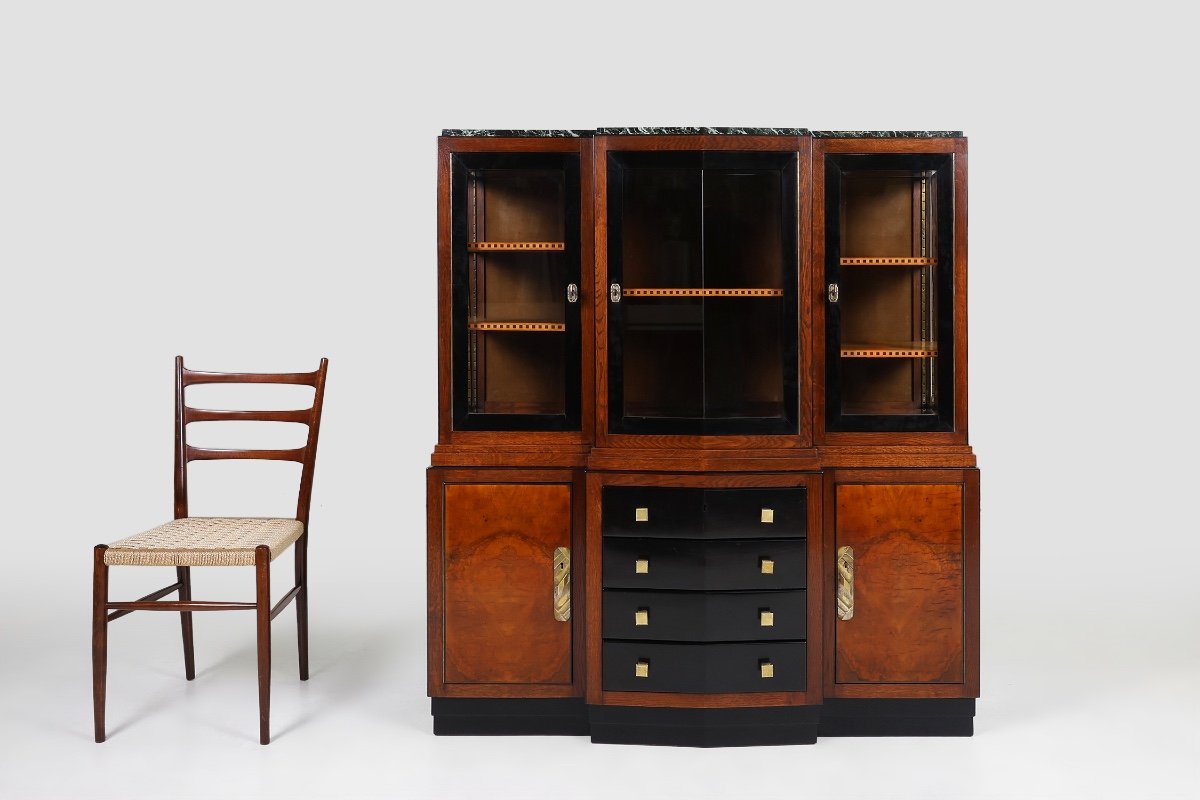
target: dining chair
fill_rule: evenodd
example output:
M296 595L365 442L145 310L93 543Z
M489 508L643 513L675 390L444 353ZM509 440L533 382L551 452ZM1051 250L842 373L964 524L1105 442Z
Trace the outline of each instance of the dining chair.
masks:
M186 369L181 356L176 358L175 415L174 520L107 545L94 547L93 632L92 639L95 741L104 743L107 660L107 631L109 623L135 611L176 611L180 613L186 680L195 679L192 613L200 611L253 610L256 617L260 744L270 743L271 621L296 600L300 680L309 679L307 553L312 485L328 360L322 357L318 370L306 373L215 373ZM191 461L243 459L292 461L302 464L295 518L190 517L188 513L188 466ZM185 389L199 384L286 384L310 386L315 390L311 408L299 410L207 410L186 405ZM190 446L187 441L187 424L212 421L263 421L300 423L308 426L305 446L293 449L219 449ZM255 602L198 601L192 598L190 568L209 566L254 566L255 578ZM111 602L108 598L109 568L113 566L174 566L177 582L134 601ZM270 563L293 544L295 548L295 584L275 605L270 604ZM161 600L167 595L178 592L178 600Z

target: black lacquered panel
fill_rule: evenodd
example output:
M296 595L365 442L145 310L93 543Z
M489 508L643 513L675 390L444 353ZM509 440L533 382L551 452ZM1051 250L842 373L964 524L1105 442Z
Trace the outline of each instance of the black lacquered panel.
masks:
M770 640L794 640L806 638L806 594L802 591L712 593L626 590L605 590L603 594L603 637L607 639L634 639L697 642L720 642Z
M735 538L744 537L792 537L805 535L807 526L805 488L703 489L703 529L705 537Z
M608 588L648 588L686 590L760 590L805 588L806 584L806 539L710 540L610 537L603 542L603 587Z
M602 490L602 531L605 536L667 537L724 539L747 538L791 538L806 536L806 497L804 488L708 489L665 487L625 487L609 486Z
M806 642L766 642L719 644L684 644L637 642L604 642L603 647L603 689L607 691L637 691L699 693L802 691L806 690ZM646 664L646 677L637 677L638 661ZM771 677L763 677L763 666L770 664Z
M692 537L700 535L703 503L703 490L695 488L653 487L625 487L609 486L602 489L602 529L605 536Z

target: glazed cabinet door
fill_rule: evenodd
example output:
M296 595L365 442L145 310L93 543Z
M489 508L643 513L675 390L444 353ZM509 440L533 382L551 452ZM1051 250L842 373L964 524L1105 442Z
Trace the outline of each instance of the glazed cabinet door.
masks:
M826 682L834 697L972 697L978 694L978 473L974 470L839 471L827 478L832 514L828 569L832 579L832 668Z
M503 470L449 471L430 470L430 692L435 696L570 696L573 684L571 560L576 495L570 473Z
M581 427L581 311L582 307L580 154L576 153L491 151L452 153L450 166L452 229L453 428L462 431L579 431Z

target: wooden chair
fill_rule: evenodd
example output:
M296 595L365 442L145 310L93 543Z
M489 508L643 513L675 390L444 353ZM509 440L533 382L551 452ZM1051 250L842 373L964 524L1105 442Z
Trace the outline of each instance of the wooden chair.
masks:
M174 521L109 545L96 545L94 555L93 634L93 681L95 742L105 742L105 714L108 623L138 610L179 611L181 619L186 680L195 679L192 611L255 610L257 625L260 743L269 744L269 720L271 653L270 623L294 598L297 612L300 680L308 680L307 567L308 524L314 468L328 360L322 359L316 372L280 374L200 372L184 368L182 356L176 358L176 409ZM295 519L245 518L193 518L188 516L188 464L193 460L250 459L295 461L302 465ZM309 429L304 447L285 450L229 450L191 447L187 442L187 423L226 420L248 420L304 423ZM316 391L311 409L266 411L205 410L186 406L184 390L187 386L218 383L311 385ZM191 598L190 570L194 566L254 566L256 583L255 602L196 601ZM177 582L130 603L108 601L108 568L119 565L176 567ZM295 585L272 607L270 596L270 561L295 544ZM164 601L159 598L178 591L178 601Z

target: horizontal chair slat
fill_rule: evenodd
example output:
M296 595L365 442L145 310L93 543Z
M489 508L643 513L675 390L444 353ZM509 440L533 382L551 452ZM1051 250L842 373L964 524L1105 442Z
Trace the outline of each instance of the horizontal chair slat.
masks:
M150 602L144 601L122 602L110 602L106 604L109 610L122 611L132 611L151 610L180 612L185 611L250 610L257 608L254 603L213 601L160 601Z
M181 374L181 379L184 386L199 384L228 383L294 384L315 386L319 376L319 372L300 373L222 373L197 371L184 368Z
M227 449L199 448L188 445L186 449L187 461L208 460L240 459L249 460L271 460L292 461L303 464L306 448L286 449Z
M194 408L184 406L185 422L214 421L231 421L235 420L258 421L293 422L307 424L311 422L312 409L290 410L214 410Z

